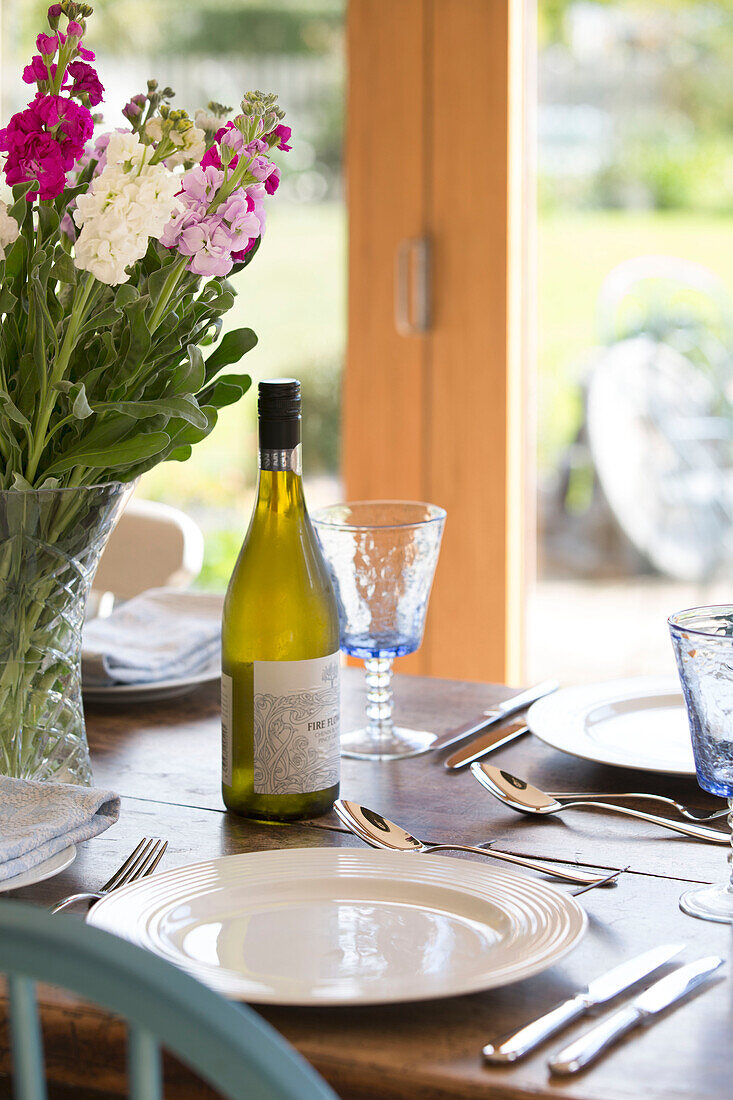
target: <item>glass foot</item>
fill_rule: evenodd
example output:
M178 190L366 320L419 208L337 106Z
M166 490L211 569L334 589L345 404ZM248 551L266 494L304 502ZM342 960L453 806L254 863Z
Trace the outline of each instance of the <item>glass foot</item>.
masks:
M733 923L733 891L727 886L708 885L688 891L680 897L679 905L684 912L692 916L706 920L724 923Z
M429 750L436 739L437 735L426 731L420 731L394 726L387 732L379 732L366 728L342 734L340 742L342 756L351 758L375 760L394 760L418 755Z

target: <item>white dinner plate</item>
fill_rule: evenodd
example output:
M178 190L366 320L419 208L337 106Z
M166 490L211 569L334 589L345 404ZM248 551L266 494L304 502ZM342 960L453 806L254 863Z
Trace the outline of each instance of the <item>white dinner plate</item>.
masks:
M566 688L533 704L527 715L527 723L531 731L553 747L582 758L606 764L666 774L695 775L695 769L685 705L678 679L670 677L638 677Z
M251 1002L287 1005L358 1005L420 1000L478 991L514 982L545 969L565 955L583 937L587 916L574 898L541 881L450 857L344 849L310 848L239 854L160 873L112 892L90 909L88 922L154 951L226 996Z
M173 698L190 693L202 684L219 681L221 674L220 658L217 654L216 660L208 667L193 675L179 678L146 683L98 685L89 686L81 685L85 701L96 703L149 702Z
M75 860L77 853L76 847L72 844L30 869L11 878L0 881L0 893L27 887L56 875L67 868Z

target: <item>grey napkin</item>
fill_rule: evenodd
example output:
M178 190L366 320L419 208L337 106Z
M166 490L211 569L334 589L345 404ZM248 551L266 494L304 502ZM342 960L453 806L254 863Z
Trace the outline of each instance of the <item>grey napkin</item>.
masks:
M98 835L118 820L120 799L114 792L59 783L39 782L0 776L0 882L9 879L30 869L67 847Z
M220 662L221 619L223 602L221 595L160 588L150 590L123 603L106 618L92 620L85 624L83 633L82 680L89 687L116 683L139 684L182 678L202 672Z

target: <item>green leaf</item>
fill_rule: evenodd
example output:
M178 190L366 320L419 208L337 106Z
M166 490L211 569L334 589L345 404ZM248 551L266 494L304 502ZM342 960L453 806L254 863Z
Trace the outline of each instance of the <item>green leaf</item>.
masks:
M203 390L197 397L199 404L210 404L218 409L237 402L251 386L251 377L247 375L240 375L230 374L221 376Z
M115 306L120 309L124 309L132 303L136 301L140 298L140 294L137 288L129 283L123 283L118 288L115 295Z
M190 344L187 347L187 361L181 366L181 373L175 377L175 388L177 392L197 393L205 383L205 369L203 357L200 349L196 345Z
M12 421L21 425L26 428L30 428L30 423L26 416L20 411L6 391L0 389L0 411Z
M5 264L5 269L6 277L10 279L17 278L22 272L27 261L27 252L28 248L26 239L22 233L16 240L6 255Z
M154 432L136 437L97 450L87 447L83 443L63 456L45 471L46 476L59 474L78 466L96 467L104 469L113 469L143 461L163 451L171 442L169 434L163 432Z
M112 411L130 416L136 419L143 419L155 416L163 416L180 418L198 427L203 428L207 426L207 418L201 411L195 399L190 396L174 396L155 400L141 401L119 401L94 404L94 411L101 413Z
M120 309L115 305L110 305L91 315L79 331L79 336L91 331L96 332L101 329L109 327L119 320L121 313Z
M11 313L16 305L18 300L16 296L12 293L8 287L3 287L0 290L0 313Z
M78 419L85 419L92 415L93 411L88 401L84 382L77 382L71 388L69 392L69 396L72 406L71 410L74 417Z
M66 284L75 285L77 280L77 270L70 255L62 251L57 253L53 264L50 271L50 277Z
M251 328L240 328L228 332L223 336L218 345L206 361L206 378L211 378L222 368L238 361L257 345L257 336Z

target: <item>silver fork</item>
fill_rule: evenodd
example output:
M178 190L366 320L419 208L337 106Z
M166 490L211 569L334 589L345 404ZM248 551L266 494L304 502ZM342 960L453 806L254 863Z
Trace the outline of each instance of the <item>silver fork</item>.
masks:
M636 792L605 794L591 794L575 792L546 792L550 798L583 798L584 800L629 799L647 800L662 803L673 807L685 818L692 821L702 823L728 816L729 811L728 807L715 811L699 813L669 797L655 794Z
M169 841L155 838L143 838L135 849L120 867L98 891L77 893L62 899L50 912L54 914L80 901L97 901L113 890L151 874L156 868L167 848Z

